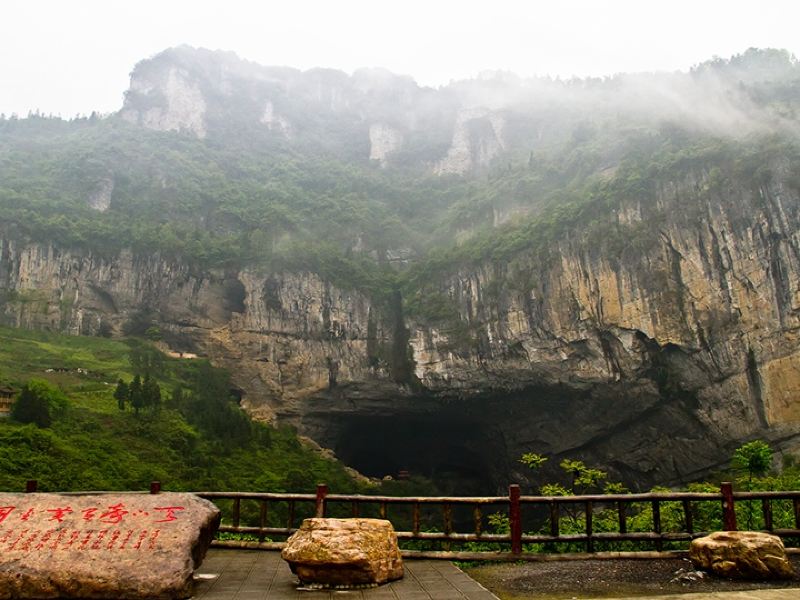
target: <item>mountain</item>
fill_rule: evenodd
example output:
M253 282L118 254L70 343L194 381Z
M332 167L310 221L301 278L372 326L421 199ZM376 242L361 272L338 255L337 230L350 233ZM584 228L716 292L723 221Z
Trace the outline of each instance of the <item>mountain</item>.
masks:
M226 53L179 47L137 64L122 109L115 116L64 121L37 116L0 121L0 313L4 324L93 335L157 333L172 350L199 353L231 371L245 407L255 418L290 424L365 473L380 476L403 468L486 492L528 475L516 459L524 452L583 459L638 487L689 481L725 464L732 448L760 436L788 454L800 444L800 360L796 340L800 310L800 153L797 112L800 101L800 66L783 50L754 50L701 64L688 73L621 75L602 80L524 80L499 72L433 89L384 71L304 71L255 65Z

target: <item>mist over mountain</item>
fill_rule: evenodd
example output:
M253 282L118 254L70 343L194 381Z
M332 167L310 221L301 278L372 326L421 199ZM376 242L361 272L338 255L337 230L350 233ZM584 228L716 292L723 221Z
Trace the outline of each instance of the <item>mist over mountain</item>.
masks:
M131 335L156 327L171 350L199 353L231 371L246 410L256 418L293 425L355 467L375 477L405 469L487 490L527 476L517 459L524 451L584 459L637 486L687 481L722 465L737 444L760 435L788 454L800 446L800 352L800 148L798 141L800 66L786 51L750 49L730 59L712 59L685 73L622 74L603 79L524 79L499 71L434 89L378 68L353 72L261 66L227 53L179 46L137 63L119 113L65 121L36 115L0 120L0 322L85 335Z
M656 128L668 122L707 134L733 136L796 128L793 103L799 69L797 61L785 51L752 49L729 60L716 59L697 66L689 73L622 74L603 79L554 80L549 78L523 79L507 72L488 72L473 80L457 81L438 89L419 87L412 79L378 69L357 70L352 76L330 69L315 69L304 72L288 68L265 67L240 60L234 54L181 47L170 49L135 66L121 117L151 129L189 131L200 137L248 130L251 135L278 137L297 144L313 142L356 160L374 159L381 164L424 166L439 173L468 173L487 166L501 154L551 148L575 135L585 136L623 128Z

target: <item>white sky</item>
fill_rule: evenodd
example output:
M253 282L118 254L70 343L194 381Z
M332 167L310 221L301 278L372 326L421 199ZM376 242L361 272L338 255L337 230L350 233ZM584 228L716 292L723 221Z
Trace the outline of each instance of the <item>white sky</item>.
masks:
M379 66L414 77L421 84L434 86L473 76L486 69L505 69L522 75L599 76L628 71L683 70L715 55L727 57L753 46L785 48L800 56L800 1L796 0L616 0L485 0L477 3L470 0L259 0L173 0L1 0L0 15L0 112L24 115L31 109L70 117L78 113L117 111L133 64L168 47L181 44L234 51L243 58L270 65L285 65L305 69L317 66L336 68L349 72L359 67Z

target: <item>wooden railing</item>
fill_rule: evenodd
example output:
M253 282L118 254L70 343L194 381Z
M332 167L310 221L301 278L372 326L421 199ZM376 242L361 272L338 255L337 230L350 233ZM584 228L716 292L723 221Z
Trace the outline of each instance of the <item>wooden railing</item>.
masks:
M218 503L223 509L223 524L219 531L225 534L250 534L252 541L230 539L216 540L215 545L274 549L283 546L271 538L291 535L306 516L326 516L347 517L370 516L392 520L406 556L472 560L507 560L581 557L588 555L600 558L618 557L647 558L685 551L687 542L716 529L737 530L737 508L742 509L763 529L783 538L789 543L800 543L800 491L762 492L733 492L730 484L724 483L718 493L692 493L688 492L567 496L522 496L518 485L509 486L509 496L487 497L401 497L331 494L326 486L319 485L316 494L200 492L200 496ZM507 526L508 533L487 533L487 511L494 509ZM775 502L783 502L781 513L791 512L790 522L776 527L773 508ZM673 527L678 513L680 529L665 529L661 523L665 507L669 508ZM613 512L613 531L598 531L595 519L602 515L606 529ZM278 506L283 525L276 527L273 513ZM698 529L697 514L702 506L706 512ZM646 530L642 528L642 515L650 522ZM243 506L250 504L247 519L243 515ZM635 517L637 530L631 530L630 523ZM719 526L703 529L711 521Z
M730 483L723 483L717 493L686 492L566 496L522 496L518 485L510 485L508 496L484 497L406 497L330 494L327 485L319 485L315 494L239 492L197 492L199 496L216 503L224 514L215 546L279 549L284 543L272 538L285 538L295 532L304 518L314 516L357 517L378 517L392 521L402 545L404 556L470 560L529 560L583 558L589 556L596 558L651 558L685 552L688 541L714 530L736 530L740 521L745 527L769 532L782 537L789 548L796 549L800 544L800 491L734 492ZM26 492L37 492L37 481L27 482ZM161 493L161 485L153 481L150 494ZM487 524L499 531L487 534Z

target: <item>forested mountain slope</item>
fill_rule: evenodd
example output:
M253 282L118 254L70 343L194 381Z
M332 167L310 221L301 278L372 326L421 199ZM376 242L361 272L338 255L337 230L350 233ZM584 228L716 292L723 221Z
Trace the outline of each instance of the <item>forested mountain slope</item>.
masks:
M136 65L123 108L117 115L63 121L38 115L0 120L0 299L4 323L90 335L140 333L155 326L172 349L199 352L231 370L251 415L296 425L352 465L376 476L404 467L431 475L451 474L487 488L524 476L515 459L525 451L584 458L639 486L686 480L717 466L743 441L761 435L790 452L800 438L800 357L797 346L800 275L800 150L797 137L800 72L797 61L782 51L764 50L702 64L689 73L624 75L604 80L520 80L508 74L493 74L434 90L386 72L293 71L246 63L229 54L177 47Z

